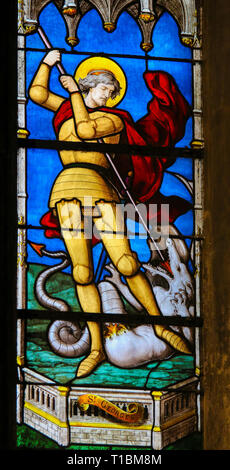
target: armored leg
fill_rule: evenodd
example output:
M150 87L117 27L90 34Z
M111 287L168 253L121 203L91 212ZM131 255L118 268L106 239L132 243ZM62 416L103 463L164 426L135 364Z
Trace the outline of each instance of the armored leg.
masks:
M76 283L76 288L79 302L83 311L90 313L101 313L101 303L98 291L93 281L93 268L91 248L91 240L84 237L84 227L82 221L81 206L79 201L75 199L70 201L62 201L57 204L57 211L62 231L63 238L68 252L71 258L73 270L73 277ZM82 377L88 375L94 370L96 366L104 360L105 356L103 348L100 324L94 321L88 321L87 324L91 338L91 352L89 356L80 363L77 373L77 377Z

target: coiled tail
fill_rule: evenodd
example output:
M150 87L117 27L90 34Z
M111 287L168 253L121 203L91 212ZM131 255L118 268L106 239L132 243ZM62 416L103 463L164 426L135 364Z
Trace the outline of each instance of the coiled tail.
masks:
M66 268L70 265L70 261L67 257L65 252L62 251L53 253L43 251L43 253L48 255L53 258L63 258L62 262L54 266L49 267L40 273L37 278L35 282L35 294L38 301L44 307L59 311L69 311L70 309L68 304L64 300L56 298L51 297L47 292L46 288L46 284L48 280L53 274Z
M48 332L48 340L51 347L54 352L64 357L79 357L87 353L90 347L90 336L87 326L82 330L79 324L77 323L64 320L58 320L51 323ZM44 307L57 311L66 312L70 311L70 308L67 302L62 299L52 297L47 293L46 284L48 280L53 274L66 268L70 265L70 261L66 253L62 251L58 252L49 252L43 249L41 253L53 258L61 258L62 262L46 269L39 274L35 282L35 292L38 302Z
M48 336L49 342L51 346L55 353L62 356L71 358L75 357L79 357L85 354L89 351L89 347L90 343L88 329L85 327L82 331L78 324L69 321L61 320L57 320L51 324L48 332Z

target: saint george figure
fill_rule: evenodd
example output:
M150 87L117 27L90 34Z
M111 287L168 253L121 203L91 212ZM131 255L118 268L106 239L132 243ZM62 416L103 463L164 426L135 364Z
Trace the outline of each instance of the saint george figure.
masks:
M82 219L81 215L85 213L84 221L87 222L87 208L84 201L92 200L92 209L97 208L98 212L92 216L93 220L102 242L112 262L120 274L124 276L131 291L149 315L160 315L150 284L142 271L136 253L132 252L126 235L115 237L119 229L119 196L117 191L104 175L109 171L109 164L98 143L98 151L61 150L60 155L64 168L58 176L53 186L48 206L54 211L58 217L63 239L71 259L72 265L72 272L80 305L83 311L92 314L92 321L87 322L91 337L91 352L80 364L77 373L77 377L82 377L88 375L105 359L100 323L93 321L93 313L101 313L101 303L100 296L94 281L92 254L92 240L84 236L84 231L77 234L74 230L82 228ZM116 99L120 92L120 84L112 71L103 69L99 67L89 70L87 76L77 82L71 75L61 75L60 80L62 85L69 93L70 99L66 105L66 99L49 91L49 80L51 68L61 59L60 52L56 50L52 50L45 56L36 73L29 90L29 96L36 103L56 113L54 123L59 141L76 142L86 141L95 142L101 137L107 143L118 144L125 125L120 113L112 110L107 111L104 107L108 100ZM185 340L168 328L161 325L153 325L156 335L177 350L187 354L191 353ZM83 100L82 92L85 96Z

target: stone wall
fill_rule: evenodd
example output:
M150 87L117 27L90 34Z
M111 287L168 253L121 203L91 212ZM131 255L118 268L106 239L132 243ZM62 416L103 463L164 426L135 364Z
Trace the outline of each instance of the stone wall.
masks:
M25 407L24 408L24 423L28 425L34 429L38 431L57 442L58 442L59 432L58 426L55 424L49 421L45 418L41 416L40 416L34 411Z
M153 449L159 450L176 441L198 430L197 426L198 422L196 393L198 382L198 377L192 377L173 386L167 391L158 391L152 392L155 404L155 413L152 444Z
M96 445L101 444L99 445L133 446L138 447L136 446L151 447L151 430L120 429L101 428L89 427L85 428L77 427L71 427L71 443L87 444Z
M96 389L91 390L82 388L73 388L70 393L69 401L70 419L69 417L70 431L70 440L72 443L93 444L139 446L151 446L151 439L154 416L154 404L150 392L141 390L128 390L122 389L118 390L106 389ZM138 403L144 406L144 418L140 425L129 425L115 420L109 415L102 410L90 405L88 410L84 412L79 410L76 405L78 397L86 393L92 393L98 395L114 404L126 412L128 404L133 403Z

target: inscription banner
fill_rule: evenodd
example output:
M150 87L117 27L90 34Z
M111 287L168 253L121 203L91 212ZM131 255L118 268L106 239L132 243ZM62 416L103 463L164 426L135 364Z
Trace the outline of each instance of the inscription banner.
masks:
M78 397L78 405L82 410L86 411L90 405L96 406L120 421L139 424L143 418L143 414L144 410L142 405L135 403L131 403L127 405L128 412L123 410L109 401L97 395L91 394L86 394Z

